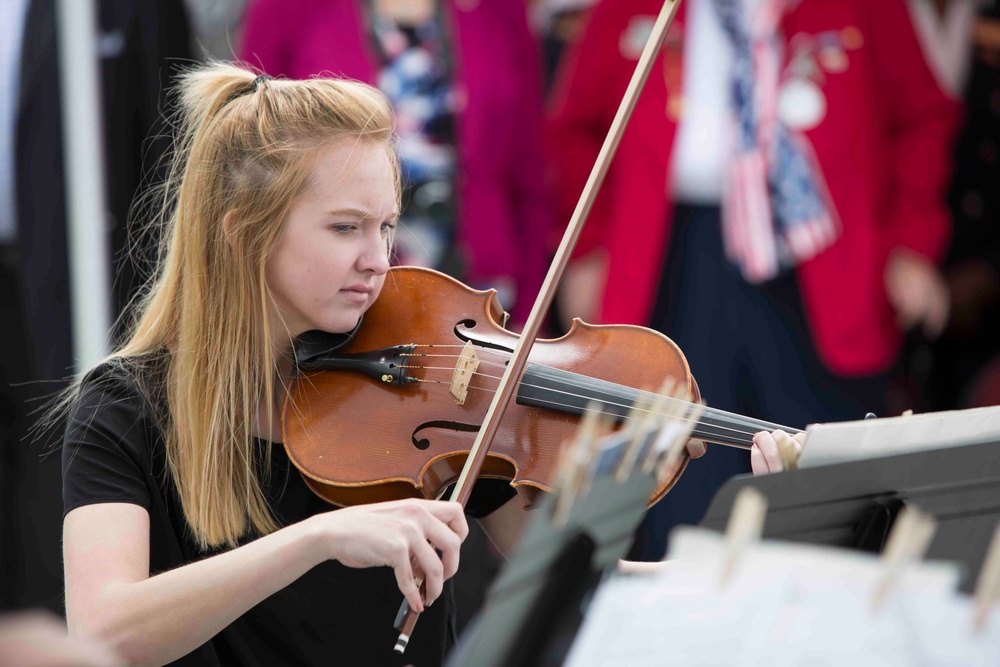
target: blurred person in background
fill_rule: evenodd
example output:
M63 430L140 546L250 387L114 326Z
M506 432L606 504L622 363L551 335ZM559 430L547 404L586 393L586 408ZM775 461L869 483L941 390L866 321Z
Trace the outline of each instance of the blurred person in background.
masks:
M936 359L946 355L947 340L952 337L949 332L962 320L968 308L962 305L981 291L966 280L973 274L953 280L949 275L948 256L968 243L960 238L967 235L965 231L956 227L962 214L956 205L954 192L960 180L979 168L976 158L962 145L969 142L959 136L954 153L955 159L947 203L953 224L953 236L944 261L949 300L948 325L943 333L943 340L928 335L918 328L905 333L900 359L891 373L887 412L893 414L908 409L922 412L940 409L944 405L955 405L960 401L959 392L946 378L932 378L931 374L942 365ZM973 27L977 12L984 4L982 0L906 0L928 64L944 91L956 99L964 99L973 60ZM963 354L956 369L978 368L984 360L981 354ZM972 294L968 294L967 286L972 288Z
M540 35L543 49L543 58L545 81L547 93L555 75L560 61L566 49L578 39L589 12L597 0L535 0L529 4L532 25L536 34Z
M339 0L324 3L257 0L251 3L245 22L241 58L271 75L304 78L326 72L375 84L389 97L395 112L405 187L396 263L437 268L477 288L497 287L502 305L521 323L530 309L548 264L544 240L550 226L545 197L542 139L541 72L539 47L529 31L524 0Z
M63 387L73 368L65 186L56 4L50 0L4 0L0 5L0 247L0 314L3 318L0 375L0 506L2 513L0 599L4 606L43 606L59 613L63 608L59 550L60 503L58 456L42 456L53 443L28 439L32 410ZM186 13L180 0L100 0L96 2L98 35L94 48L99 57L107 172L107 242L115 261L114 305L121 310L141 283L149 255L155 251L156 239L129 219L133 200L143 183L155 179L154 166L170 142L162 137L161 94L174 65L190 56Z
M14 143L20 82L21 50L28 0L14 0L0 4L0 322L0 347L3 351L0 361L0 489L0 508L9 508L16 501L14 473L21 428L22 398L16 385L27 380L29 374L26 351L27 338L24 331L17 252L17 227L15 215L15 164ZM7 554L7 549L0 548L0 610L14 606L15 586L13 579L15 563ZM0 510L0 545L10 544L15 535L16 518L7 510Z
M0 667L118 667L124 663L103 643L90 639L69 636L64 622L49 612L37 611L26 611L0 615Z
M927 352L923 361L931 365L923 388L929 397L929 407L937 410L1000 405L1000 238L1000 193L997 189L1000 175L1000 10L995 2L984 3L967 40L975 51L968 86L959 86L965 97L965 113L955 152L955 169L949 197L949 206L954 224L954 231L944 270L951 297L951 313L948 326L942 336Z
M802 427L808 423L862 418L867 411L884 414L889 369L897 359L902 331L919 326L932 336L944 328L949 296L936 265L946 247L949 223L943 195L949 171L949 148L960 105L942 89L926 60L905 0L689 0L683 3L640 98L560 294L563 313L590 321L651 325L679 344L709 406ZM550 135L561 222L568 220L660 8L658 0L604 1L595 7L575 51L566 57L554 100ZM668 530L678 523L698 523L715 491L730 476L751 470L748 454L715 446L649 515L633 556L661 559Z
M249 0L183 0L189 15L192 35L197 54L206 58L225 60L235 59L240 41L242 23Z

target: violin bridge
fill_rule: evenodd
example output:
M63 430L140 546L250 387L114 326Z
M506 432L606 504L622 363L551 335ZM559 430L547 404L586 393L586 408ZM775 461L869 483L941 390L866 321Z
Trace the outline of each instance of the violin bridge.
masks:
M464 405L468 392L471 381L478 367L480 362L473 346L471 342L467 341L465 346L460 354L453 373L450 389L450 392L459 405Z

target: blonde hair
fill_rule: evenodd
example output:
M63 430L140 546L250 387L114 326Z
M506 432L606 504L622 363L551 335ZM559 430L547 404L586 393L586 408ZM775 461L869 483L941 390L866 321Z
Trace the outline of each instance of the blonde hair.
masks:
M271 298L265 278L265 263L277 241L292 203L307 187L314 155L322 148L342 139L384 143L393 165L397 201L399 196L399 170L392 143L392 110L381 92L360 82L320 78L298 81L268 79L240 66L212 62L184 73L179 84L179 134L161 208L162 242L156 275L139 304L129 338L108 360L122 362L168 351L163 391L166 405L161 423L165 438L168 466L193 536L203 547L233 546L252 528L262 535L278 528L261 487L270 457L258 455L253 435L258 405L271 405L281 389L272 342Z

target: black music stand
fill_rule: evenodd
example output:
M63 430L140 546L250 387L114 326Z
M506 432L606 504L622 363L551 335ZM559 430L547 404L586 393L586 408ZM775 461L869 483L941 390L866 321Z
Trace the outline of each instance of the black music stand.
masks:
M700 525L718 531L724 531L737 493L746 486L753 486L768 498L768 511L764 531L764 538L842 547L876 552L880 551L899 509L910 504L935 518L938 526L926 558L960 563L966 572L961 589L969 593L976 580L995 527L1000 519L1000 442L988 442L822 466L757 477L743 476L731 479L715 495Z
M489 590L484 607L447 661L448 667L534 666L562 665L582 620L588 597L606 571L615 567L631 546L634 531L641 520L654 487L654 479L636 470L627 480L618 483L610 473L598 476L587 493L573 502L568 519L564 524L552 524L552 515L555 498L549 495L541 502L527 528L516 553L506 564Z

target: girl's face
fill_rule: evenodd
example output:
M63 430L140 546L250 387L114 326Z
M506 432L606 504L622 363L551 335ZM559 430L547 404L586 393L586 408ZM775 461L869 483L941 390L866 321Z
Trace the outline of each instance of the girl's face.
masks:
M384 146L352 139L335 143L318 154L308 188L292 206L275 248L266 265L266 278L277 308L292 338L313 328L335 333L350 331L378 296L388 269L388 239L398 216L392 167Z

